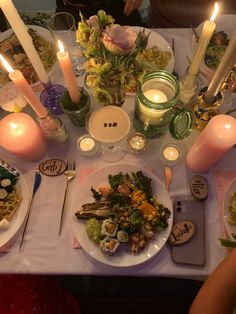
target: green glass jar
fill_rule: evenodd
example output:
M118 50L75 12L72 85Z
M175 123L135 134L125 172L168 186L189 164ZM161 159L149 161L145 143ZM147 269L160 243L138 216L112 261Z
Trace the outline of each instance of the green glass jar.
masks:
M192 112L187 109L182 109L180 110L175 107L177 103L179 95L179 84L174 76L166 71L163 70L151 72L145 75L142 81L138 86L135 101L134 126L137 131L142 133L149 138L159 137L166 133L168 129L173 137L179 139L183 138L189 135L192 130L194 120Z

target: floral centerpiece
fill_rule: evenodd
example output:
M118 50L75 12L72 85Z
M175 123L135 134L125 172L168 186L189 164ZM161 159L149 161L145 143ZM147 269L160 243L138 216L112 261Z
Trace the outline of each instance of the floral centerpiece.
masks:
M96 101L103 105L115 104L114 95L119 98L118 92L114 93L114 87L119 87L121 92L134 92L136 87L137 81L143 77L144 71L142 64L138 62L136 58L139 52L146 48L148 41L148 37L143 30L137 34L132 27L115 24L112 16L108 15L101 9L96 15L92 16L87 21L80 12L81 20L78 25L77 36L77 42L84 47L84 54L87 59L85 65L85 69L87 73L86 80L87 87L93 87L93 91ZM122 102L122 96L117 100Z

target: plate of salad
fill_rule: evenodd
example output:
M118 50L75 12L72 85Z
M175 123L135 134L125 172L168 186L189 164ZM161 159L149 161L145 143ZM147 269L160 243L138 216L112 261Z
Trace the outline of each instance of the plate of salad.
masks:
M72 228L75 236L83 249L92 257L98 261L108 265L119 267L127 267L137 265L146 261L151 258L159 252L165 244L170 234L173 222L173 212L171 199L162 182L152 172L133 165L125 164L120 164L116 165L110 165L100 169L92 174L80 185L73 203L72 212Z

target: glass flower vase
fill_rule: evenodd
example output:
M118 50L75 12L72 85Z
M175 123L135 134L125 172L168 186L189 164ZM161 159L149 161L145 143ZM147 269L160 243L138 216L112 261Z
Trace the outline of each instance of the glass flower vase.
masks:
M119 82L115 82L110 81L106 82L99 83L99 87L94 88L94 95L97 103L104 106L105 105L111 105L120 107L123 105L125 98L125 92L123 87L121 83Z

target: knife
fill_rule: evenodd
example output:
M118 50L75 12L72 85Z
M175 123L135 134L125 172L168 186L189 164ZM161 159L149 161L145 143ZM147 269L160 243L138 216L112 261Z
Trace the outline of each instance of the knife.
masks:
M41 181L41 175L38 169L36 169L35 174L33 190L31 199L29 205L27 213L26 221L24 227L22 236L19 248L20 251L22 246L24 238L24 237L26 230L30 214L31 209L33 202L34 197L40 185Z

